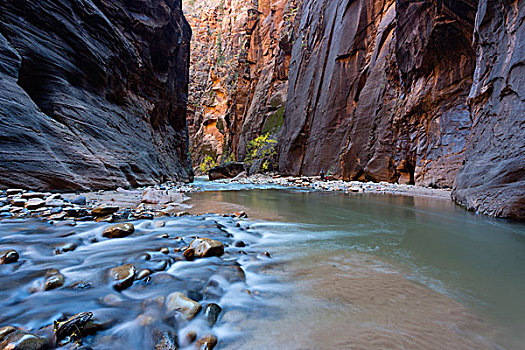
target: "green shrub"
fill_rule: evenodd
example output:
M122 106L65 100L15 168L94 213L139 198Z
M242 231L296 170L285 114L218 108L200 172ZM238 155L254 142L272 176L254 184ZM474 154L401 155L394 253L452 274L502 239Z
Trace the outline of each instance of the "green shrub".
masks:
M199 167L202 173L205 174L212 168L216 166L217 166L217 164L215 160L209 155L206 155L204 160L200 165Z
M253 164L259 161L262 161L261 165L259 170L263 172L267 172L275 167L277 159L277 152L276 147L277 145L276 134L267 133L260 136L249 142L247 146L247 153L245 159L245 163L251 168Z

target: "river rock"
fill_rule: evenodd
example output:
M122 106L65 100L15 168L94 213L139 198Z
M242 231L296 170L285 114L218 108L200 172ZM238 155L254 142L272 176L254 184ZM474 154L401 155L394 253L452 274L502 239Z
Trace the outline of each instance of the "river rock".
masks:
M226 266L222 266L217 270L217 274L221 276L231 283L241 282L245 282L246 278L244 270L239 266L235 265L224 265Z
M46 274L46 278L44 284L44 290L46 291L55 289L63 286L65 281L64 277L58 270L54 269L49 271Z
M224 252L224 248L223 244L219 241L214 240L207 238L197 238L190 243L189 248L194 249L195 253L195 257L200 258L215 256L221 256Z
M132 285L134 281L136 273L136 270L134 266L130 264L120 266L109 269L107 273L108 278L112 281L113 287L118 291L124 290Z
M177 337L172 331L166 330L156 330L154 333L154 338L155 346L154 350L178 350L177 341Z
M204 312L204 317L207 321L210 327L211 327L216 323L219 316L222 311L222 309L219 305L214 303L210 303L205 307Z
M152 271L148 269L144 269L138 272L136 280L141 280L151 275Z
M183 253L184 258L189 261L190 261L194 260L195 254L195 250L191 248L187 248Z
M27 199L38 198L42 199L46 197L46 195L45 193L37 192L28 192L21 194L21 198Z
M81 195L71 200L72 205L73 204L80 205L86 205L87 201L87 200L86 196L82 195Z
M42 207L45 206L45 201L39 198L31 198L24 205L26 209L30 210L34 210Z
M46 339L23 331L16 331L7 335L7 336L0 344L0 349L5 350L41 350L48 349L49 347Z
M217 345L218 341L217 337L213 335L208 335L204 337L199 339L196 344L197 349L204 350L211 350Z
M7 189L6 191L6 195L10 196L22 193L24 191L21 189L17 189L19 188L14 189L14 188L12 189Z
M118 211L120 207L116 206L100 206L91 210L91 215L98 217L101 217L110 215Z
M14 250L10 249L12 250L2 251L0 253L0 265L12 263L16 262L19 258L19 254Z
M0 328L0 342L11 333L16 331L16 328L15 328L11 326L5 326Z
M11 201L11 205L17 207L24 207L27 202L27 200L26 199L18 198L12 198Z
M103 236L109 238L122 238L130 235L135 231L134 226L133 224L129 223L120 223L122 224L117 224L107 228L103 231Z
M208 172L208 176L211 181L215 180L222 179L234 178L245 170L244 163L236 162L232 162L222 165L211 168Z
M190 320L193 319L202 308L201 304L195 301L190 299L183 294L179 292L175 292L168 295L166 302L166 313L171 314L174 312L178 312L183 315L186 319Z
M59 255L64 253L74 251L77 247L78 246L74 243L65 243L55 248L55 254Z
M141 203L154 204L165 204L173 202L178 203L182 203L185 198L181 192L173 190L160 190L152 188L147 188L144 192L141 199Z
M188 346L196 340L197 336L196 332L192 330L191 330L187 332L184 338L181 342L181 346L183 347L187 347Z

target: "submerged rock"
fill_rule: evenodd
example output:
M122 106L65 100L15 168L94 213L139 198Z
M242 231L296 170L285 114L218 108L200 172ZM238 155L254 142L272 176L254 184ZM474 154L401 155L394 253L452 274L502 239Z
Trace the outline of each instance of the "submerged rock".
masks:
M178 349L177 342L177 336L172 332L168 330L156 330L154 333L155 350L176 350Z
M191 242L189 247L195 251L195 257L201 258L215 256L221 256L224 252L224 248L223 244L219 241L214 240L207 238L197 238Z
M0 342L11 333L16 331L16 328L15 328L11 326L5 326L0 328Z
M135 230L134 225L130 223L123 223L121 224L117 224L107 228L103 231L103 236L109 238L122 238L131 235Z
M46 278L44 284L44 290L46 291L55 289L60 287L64 285L65 279L63 275L58 271L58 270L54 269L49 271L46 274Z
M208 335L198 340L196 344L197 349L204 350L210 350L214 348L217 345L218 341L217 337L213 335Z
M134 266L130 264L126 264L121 266L115 267L108 270L107 274L108 278L112 281L113 287L118 291L124 290L129 287L133 284L135 278L136 270Z
M5 350L40 350L49 349L49 347L46 339L27 332L21 331L14 331L6 336L0 344L0 349Z
M2 251L0 253L0 265L12 263L16 262L19 258L19 254L14 250L10 249L12 250Z
M174 312L178 312L183 315L187 319L189 320L193 319L202 308L201 304L187 297L183 294L179 292L175 292L168 295L166 302L166 313L171 314Z
M212 327L217 321L219 316L222 311L222 309L219 305L214 303L210 303L205 307L204 312L204 317L207 321L210 327Z

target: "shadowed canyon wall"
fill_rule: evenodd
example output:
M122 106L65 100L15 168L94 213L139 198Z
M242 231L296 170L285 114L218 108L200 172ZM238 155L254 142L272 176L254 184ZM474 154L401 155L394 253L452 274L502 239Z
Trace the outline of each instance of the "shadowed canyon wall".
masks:
M12 186L36 189L68 189L111 188L118 186L134 186L173 179L192 180L193 176L189 154L186 115L190 29L182 14L180 1L171 1L47 0L32 1L0 0L0 187Z

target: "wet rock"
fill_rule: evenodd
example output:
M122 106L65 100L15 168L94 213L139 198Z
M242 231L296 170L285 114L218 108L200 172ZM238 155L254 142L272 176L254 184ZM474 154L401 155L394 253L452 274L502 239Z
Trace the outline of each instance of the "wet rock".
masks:
M85 290L91 288L92 284L90 282L84 281L76 281L69 285L69 288L76 290Z
M267 251L266 251L262 253L258 256L265 258L271 258L271 254Z
M246 278L245 274L243 270L240 266L234 265L224 265L226 266L222 266L218 269L217 274L221 276L231 283L241 282L245 282Z
M11 333L16 331L16 328L15 328L11 326L5 326L0 328L0 342Z
M45 206L47 207L51 207L55 208L57 207L61 207L65 204L64 203L62 200L56 199L46 199L45 202Z
M141 314L137 316L136 321L142 326L148 326L154 324L157 320L154 315L148 314Z
M195 257L201 258L215 256L221 256L224 252L224 247L222 243L218 241L207 238L197 238L191 242L189 248L190 248L195 250Z
M234 246L237 247L246 247L246 246L245 242L241 241L236 241L235 243L234 241Z
M183 347L187 347L188 346L196 340L197 336L196 332L192 330L191 330L187 332L184 338L181 343L182 348Z
M146 310L152 308L160 308L164 306L165 300L166 298L163 296L159 296L155 298L149 298L144 300L141 305L143 310Z
M78 246L74 243L65 243L55 248L55 254L59 255L64 253L74 251L77 247Z
M108 223L116 221L113 215L106 215L108 216L95 217L95 221L98 222L108 222Z
M12 198L11 201L11 205L17 207L24 207L27 202L27 200L26 199L18 198Z
M222 311L222 309L219 305L214 303L210 303L205 307L204 312L204 317L207 321L210 327L212 327L217 321L219 316Z
M10 196L18 194L20 194L24 191L21 189L7 189L6 191L6 195Z
M103 236L109 238L122 238L130 235L131 234L135 231L134 225L130 223L124 223L120 224L117 224L107 228L103 231Z
M73 341L79 341L82 339L82 335L85 334L85 328L93 316L93 312L81 312L70 317L64 320L60 318L58 321L54 321L54 329L56 341L56 344L60 346L69 343Z
M46 339L42 337L37 336L33 334L22 331L16 331L9 334L5 338L0 344L0 349L7 350L41 350L48 349L49 347Z
M87 200L86 196L82 195L77 197L72 200L71 201L72 204L81 205L85 205L87 204Z
M208 335L198 340L196 344L196 348L202 350L212 350L217 344L218 340L216 336L212 335Z
M120 305L124 302L124 298L123 300L122 297L116 294L109 294L103 297L101 301L104 305L115 307Z
M235 162L231 162L215 167L211 168L208 172L208 176L211 181L220 179L224 179L233 178L240 174L241 172L245 171L244 163Z
M177 339L176 335L172 332L168 330L156 330L154 333L155 350L177 350L178 348L177 343Z
M166 302L166 312L168 315L178 312L183 315L186 319L190 320L193 319L202 308L201 304L195 301L190 299L183 294L179 292L175 292L168 295Z
M19 258L19 254L14 250L10 249L12 250L2 251L0 253L0 265L12 263L16 262Z
M236 216L234 217L243 218L248 218L248 216L246 212L244 211L240 211L242 212L238 212L234 214Z
M194 260L195 256L195 250L191 248L187 248L183 253L184 258L189 261L190 261Z
M141 269L137 275L137 280L141 280L151 275L152 271L148 269L143 269L142 271Z
M161 254L167 254L165 255L169 254L169 248L165 247L161 247L159 250L159 252L163 253Z
M21 198L28 199L28 200L30 199L37 198L42 199L46 197L46 195L45 193L37 192L28 192L21 194Z
M46 274L46 278L44 284L44 290L46 291L55 289L63 286L65 281L64 277L58 270L54 269L49 271Z
M91 215L98 217L101 217L110 215L118 211L120 207L116 206L100 206L91 210Z
M165 226L165 222L163 221L155 221L153 224L154 227L157 228L161 228Z
M136 270L134 266L130 264L120 266L109 269L107 275L109 280L112 281L113 286L117 291L121 291L131 286L135 280Z
M86 209L80 208L66 208L65 211L69 217L76 218L83 217L87 215L88 213Z

